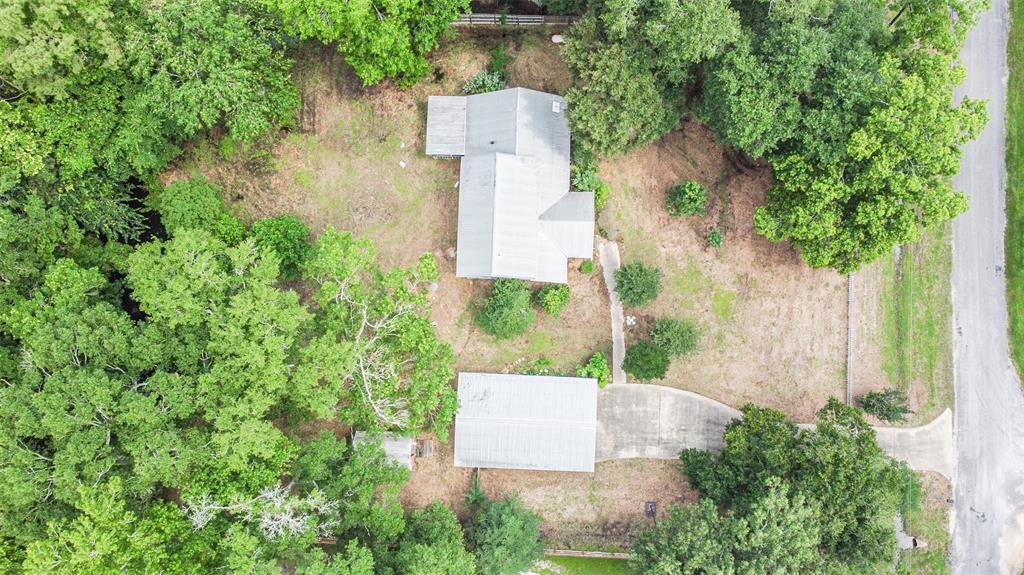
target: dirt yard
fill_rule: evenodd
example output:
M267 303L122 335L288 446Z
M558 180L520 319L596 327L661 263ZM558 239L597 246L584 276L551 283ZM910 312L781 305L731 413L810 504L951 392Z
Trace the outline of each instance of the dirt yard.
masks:
M846 278L831 270L810 270L788 244L773 244L756 233L752 226L753 210L763 203L765 189L772 183L768 169L741 169L716 142L708 129L689 122L684 127L643 150L601 165L601 175L612 187L611 198L598 224L611 239L620 242L624 263L639 261L656 265L664 272L663 292L653 304L642 310L625 310L638 318L637 325L627 329L627 341L646 336L647 326L657 317L689 318L697 322L704 333L697 353L673 363L666 379L655 383L691 390L738 407L750 402L779 409L801 421L808 421L830 396L845 398ZM673 218L665 210L666 190L683 180L697 180L710 190L706 216ZM708 247L707 233L716 227L725 234L723 248Z
M491 498L511 493L518 493L525 505L543 516L542 530L546 546L586 550L608 550L624 548L649 520L644 517L644 503L655 500L660 515L668 504L695 502L698 494L690 488L676 460L625 460L598 463L594 473L550 472L499 470L481 470L480 483ZM448 502L460 514L465 511L463 497L470 485L471 469L454 467L451 445L438 444L434 456L429 459L418 459L410 482L404 486L400 496L402 504L413 509L437 500Z

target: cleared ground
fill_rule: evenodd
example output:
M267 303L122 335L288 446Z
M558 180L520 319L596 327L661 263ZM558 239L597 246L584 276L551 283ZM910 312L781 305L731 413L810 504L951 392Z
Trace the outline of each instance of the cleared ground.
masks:
M904 425L919 425L929 422L945 409L953 407L952 308L950 285L951 263L951 226L943 225L924 231L922 239L916 244L905 246L890 256L877 261L856 274L855 284L854 367L854 396L858 397L870 391L891 387L907 392L914 413Z
M530 573L538 575L626 575L630 573L627 562L623 560L597 558L549 557L536 564Z
M699 324L704 333L698 352L682 361L675 361L662 384L693 391L736 407L750 402L779 409L800 421L809 421L830 396L845 397L846 278L830 270L811 270L788 243L773 244L756 233L752 226L753 210L764 202L764 192L772 183L769 169L742 169L704 127L689 122L684 127L641 151L602 164L601 176L612 185L611 198L598 223L606 235L620 243L624 262L641 261L658 266L665 273L663 293L646 309L625 311L639 318L635 326L627 328L627 342L645 336L652 319L662 317L691 318ZM707 216L672 218L665 209L666 190L683 180L697 180L710 190ZM706 236L714 228L725 233L724 247L717 249L708 246Z

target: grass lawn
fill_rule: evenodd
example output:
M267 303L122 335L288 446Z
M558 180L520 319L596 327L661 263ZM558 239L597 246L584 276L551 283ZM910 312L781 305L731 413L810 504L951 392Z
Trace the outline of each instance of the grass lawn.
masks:
M908 393L917 414L916 421L924 424L953 403L952 378L951 327L952 308L949 279L951 271L951 227L947 224L926 230L917 244L904 246L899 257L889 258L882 263L884 281L881 290L884 327L883 366L889 385Z
M1007 92L1006 126L1007 130L1006 155L1007 173L1006 207L1007 223L1005 240L1006 254L1006 269L1010 326L1011 351L1019 372L1024 364L1024 3L1020 0L1010 0L1011 20L1008 45L1009 82Z
M946 558L949 547L949 506L946 500L950 495L950 485L946 480L933 474L920 475L924 492L919 510L904 518L905 530L928 543L928 549L901 552L900 563L907 567L907 571L914 575L946 575L949 571Z
M595 558L561 557L547 557L535 566L535 572L539 575L626 575L630 573L627 562L623 560Z

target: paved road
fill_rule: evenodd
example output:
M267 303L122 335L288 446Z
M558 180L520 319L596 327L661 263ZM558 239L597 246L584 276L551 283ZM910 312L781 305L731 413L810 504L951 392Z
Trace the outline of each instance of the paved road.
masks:
M598 396L597 460L640 458L675 459L683 448L694 448L718 453L723 447L722 433L730 421L741 416L740 412L719 402L691 392L650 384L613 385L601 390ZM948 410L932 422L918 428L876 428L880 446L892 457L905 461L913 469L936 472L951 477L953 463L952 418Z
M1005 214L1005 117L1007 18L1007 0L992 0L992 6L971 32L961 56L968 74L959 94L988 100L989 124L979 139L965 147L961 172L953 184L970 195L970 210L954 222L953 294L956 332L955 340L956 432L955 511L951 571L955 575L1019 574L1024 566L1024 398L1008 354L1008 323L1003 272Z

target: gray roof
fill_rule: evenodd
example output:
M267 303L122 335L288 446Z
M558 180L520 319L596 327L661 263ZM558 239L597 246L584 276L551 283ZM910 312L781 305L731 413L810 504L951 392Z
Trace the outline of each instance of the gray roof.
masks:
M380 434L371 434L364 432L358 431L354 433L353 440L354 445L373 442L374 443L379 442L385 453L386 459L412 470L412 457L415 444L415 440L411 438L388 433Z
M494 468L590 472L594 470L596 436L597 382L593 378L467 373L459 373L458 389L459 409L456 416L454 444L456 466Z
M593 250L593 193L569 193L570 138L564 99L556 95L520 88L464 97L431 97L428 106L427 153L433 155L455 155L460 146L464 154L461 168L456 276L479 278L504 277L563 283L567 281L567 258L591 258ZM460 105L464 107L464 119L457 118Z

